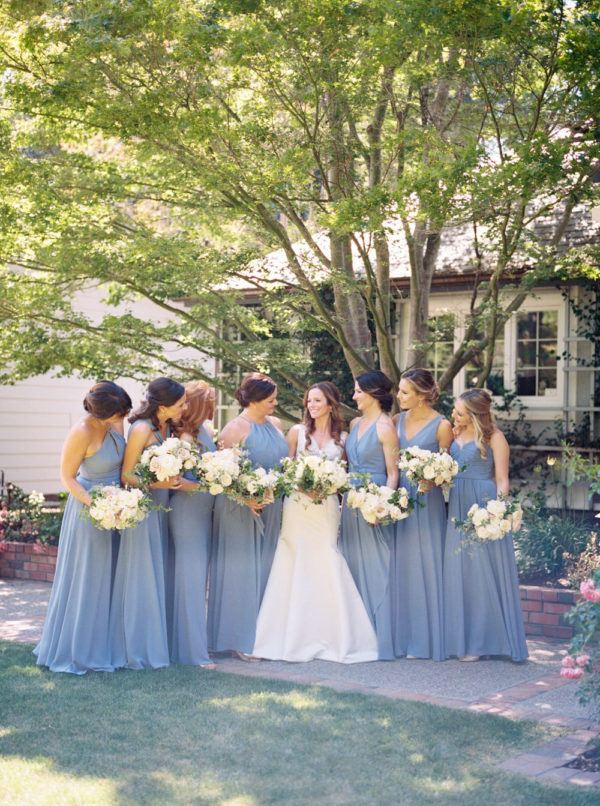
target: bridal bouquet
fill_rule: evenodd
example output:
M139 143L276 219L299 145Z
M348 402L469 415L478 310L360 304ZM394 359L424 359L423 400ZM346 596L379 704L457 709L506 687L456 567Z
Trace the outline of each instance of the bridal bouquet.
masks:
M243 451L240 450L239 473L230 485L224 489L226 495L239 503L245 504L251 502L258 504L268 504L273 502L275 498L283 493L281 482L281 474L274 470L268 471L261 467L254 467Z
M331 459L321 456L304 454L296 458L287 458L282 461L283 472L281 486L287 496L295 491L311 494L314 503L320 503L329 496L344 491L348 489L348 475L346 471L346 463L339 459Z
M474 504L470 508L464 521L453 519L455 526L464 533L467 541L480 542L485 542L502 539L510 532L518 531L521 527L523 513L521 506L518 501L501 498L488 501L484 507Z
M161 482L180 475L186 470L195 470L199 457L199 452L196 446L175 437L170 437L160 444L150 446L143 451L139 462L135 468L135 472L144 487L153 482Z
M140 488L125 489L115 485L93 487L90 493L92 501L88 509L85 513L97 528L107 530L117 529L121 530L135 526L145 518L152 507L152 503L149 497Z
M427 491L429 483L435 486L450 485L460 469L458 463L452 458L448 452L434 452L416 447L412 447L401 450L398 466L401 471L405 473L409 481L417 485L417 491L422 493Z
M222 493L232 486L241 473L241 464L243 460L243 453L241 449L234 447L213 452L207 451L200 456L195 467L195 473L201 488L211 494L216 495Z
M401 487L395 490L386 486L379 486L371 482L364 486L350 489L347 496L347 505L351 508L359 510L367 522L374 525L386 525L406 518L411 512L413 503L408 494L406 488Z

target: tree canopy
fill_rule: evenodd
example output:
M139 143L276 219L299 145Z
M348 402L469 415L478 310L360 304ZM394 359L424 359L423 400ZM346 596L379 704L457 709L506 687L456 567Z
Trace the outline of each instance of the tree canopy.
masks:
M401 372L393 346L389 236L394 227L404 233L410 260L410 365L425 361L431 282L447 228L458 223L471 227L479 264L474 266L471 314L464 338L441 382L445 386L473 356L483 351L489 373L496 334L524 300L534 279L554 272L572 208L594 195L593 174L598 171L600 26L597 0L438 0L423 4L422 0L270 0L13 0L2 5L0 38L2 169L0 303L0 346L5 382L50 369L96 376L114 373L143 377L159 369L180 377L203 376L196 354L216 357L223 366L267 370L284 383L288 402L296 401L311 374L310 334L323 334L341 351L352 374L377 365L396 380ZM127 313L109 310L99 322L83 315L73 301L79 288L101 282L111 303L127 302ZM171 315L167 323L155 324L136 314L135 300L145 296ZM259 258L275 248L283 250L286 271L275 272ZM541 243L531 225L547 215L556 223L550 238ZM507 299L499 289L512 281L514 289ZM516 270L536 266L525 281Z

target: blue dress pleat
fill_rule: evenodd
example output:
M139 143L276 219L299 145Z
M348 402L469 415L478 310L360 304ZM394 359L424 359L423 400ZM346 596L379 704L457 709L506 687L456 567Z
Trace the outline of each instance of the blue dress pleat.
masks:
M392 556L391 573L394 652L397 658L408 655L420 658L431 658L438 661L445 660L443 606L443 547L446 524L446 509L442 491L437 487L425 494L417 495L417 488L401 473L400 483L418 503L410 515L396 524ZM443 418L439 415L423 427L409 440L406 436L404 422L406 413L402 412L398 418L397 427L401 449L417 446L422 449L436 452L440 450L436 434L440 422Z
M215 496L200 492L191 493L176 491L170 498L169 531L172 543L174 575L173 584L173 601L171 621L171 659L174 663L197 665L209 663L206 620L206 592L212 533ZM198 445L202 452L216 451L216 444L201 425L197 437ZM187 478L195 479L194 475L186 473Z
M34 651L39 665L47 666L51 671L83 674L89 671L113 671L114 667L111 657L109 623L112 585L118 541L118 532L99 529L83 517L85 506L70 494L67 501L61 526L56 571L41 639ZM110 430L98 451L81 463L76 480L88 491L93 487L113 484L120 485L120 476L125 446L124 436Z
M379 660L389 660L394 658L392 634L392 606L390 581L391 547L394 534L394 525L374 526L365 521L358 509L350 509L344 502L341 520L340 547L351 572L377 636ZM383 449L377 435L376 421L365 432L358 441L358 425L354 427L347 438L345 446L349 472L368 472L377 485L386 485L387 473Z
M282 500L277 500L263 509L257 516L247 507L220 495L215 502L208 609L208 633L209 647L215 651L234 650L251 653L254 646L257 617L270 571L281 526ZM275 426L268 421L263 424L253 423L243 446L254 466L271 470L288 454L287 441Z
M154 504L160 506L161 510L152 510L143 521L132 528L123 530L115 577L111 615L112 657L114 666L131 669L162 668L169 665L169 657L166 600L166 580L167 570L169 489L151 489L150 494ZM157 442L163 442L161 433L152 426Z
M449 452L465 468L455 479L450 495L444 562L445 620L445 648L447 656L484 655L510 656L514 661L524 661L528 656L520 600L518 578L512 537L509 533L501 540L466 545L462 544L463 534L454 526L453 519L464 520L470 507L475 503L482 505L497 497L492 450L488 446L486 456L482 457L476 443L472 441L461 446L454 442Z

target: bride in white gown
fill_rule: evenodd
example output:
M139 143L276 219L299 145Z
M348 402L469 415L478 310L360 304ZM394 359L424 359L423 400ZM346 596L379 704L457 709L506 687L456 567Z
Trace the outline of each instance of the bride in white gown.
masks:
M305 494L295 493L284 501L281 533L258 618L253 655L261 658L301 662L317 659L346 663L373 661L378 659L377 639L363 603L344 558L337 548L338 529L340 517L338 497L334 494L318 505ZM340 393L332 383L326 381L315 384L308 390L304 399L305 413L303 424L293 426L287 437L291 457L306 453L341 459L346 433L341 431L342 421L339 415Z

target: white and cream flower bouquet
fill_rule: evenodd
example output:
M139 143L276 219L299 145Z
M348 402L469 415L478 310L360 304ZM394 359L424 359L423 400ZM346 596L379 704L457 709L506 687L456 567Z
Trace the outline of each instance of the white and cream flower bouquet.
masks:
M453 480L460 470L458 464L447 451L434 452L414 446L401 450L398 465L400 471L405 473L408 480L417 486L417 492L422 493L427 492L430 486L451 486Z
M124 529L135 526L142 521L153 507L151 499L139 488L126 489L115 485L96 486L90 491L91 503L85 514L97 528L105 530Z
M350 489L346 501L348 507L359 510L366 521L374 525L386 525L408 517L413 507L413 503L405 487L401 487L395 490L386 486L380 486L372 482L370 482L363 486Z
M271 504L283 492L281 484L281 473L275 470L267 470L261 467L255 467L244 452L240 451L241 455L239 467L240 472L231 485L224 489L224 493L230 498L242 504L253 503L259 505Z
M464 533L467 542L485 542L503 539L510 532L516 532L521 528L523 513L521 506L518 501L505 498L499 498L488 501L484 507L474 503L470 508L464 521L453 519L454 525Z
M180 475L187 470L195 470L200 455L197 447L184 440L174 437L170 437L160 444L150 446L143 451L139 462L135 468L135 472L144 487L154 482L162 482Z
M200 485L200 489L214 495L226 492L238 478L241 472L244 453L239 447L233 447L213 452L209 451L203 453L199 458L194 471Z
M296 458L287 458L282 461L282 476L281 487L287 496L296 491L308 494L314 503L321 503L330 495L345 492L348 488L348 474L346 470L346 462L340 459L329 459L324 456L309 454L302 454Z

